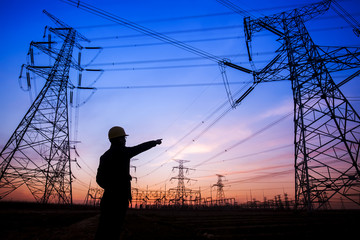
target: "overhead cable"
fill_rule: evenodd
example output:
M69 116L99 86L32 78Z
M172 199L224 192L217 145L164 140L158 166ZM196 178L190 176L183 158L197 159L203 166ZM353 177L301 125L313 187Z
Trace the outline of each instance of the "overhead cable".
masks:
M189 57L185 58L173 58L159 59L141 60L133 61L113 62L98 63L94 64L90 64L89 66L112 66L119 65L136 64L140 64L157 63L172 62L195 61L202 60L202 58L198 57ZM225 57L235 57L248 56L245 54L231 54L233 55L222 56ZM273 52L265 52L261 54L273 54Z
M165 35L150 29L128 20L124 18L120 17L108 12L86 3L78 1L72 0L61 0L70 5L74 6L90 13L116 23L127 27L134 30L142 33L146 35L168 43L175 46L203 57L213 61L218 62L222 60L216 56L186 44L182 42L169 37Z
M114 48L122 48L135 47L139 47L158 46L168 44L168 42L156 42L152 43L130 44L117 45L111 46L104 46L103 48L109 49ZM209 41L219 41L236 39L240 39L243 37L239 36L231 36L227 37L210 38L202 39L197 39L185 41L181 42L183 43L189 43ZM201 56L204 58L204 56L200 55ZM198 53L197 55L199 55Z
M221 160L209 162L203 164L201 165L210 164L222 163L230 161L238 160L242 158L246 158L258 155L275 151L286 148L293 147L293 144L287 144L282 146L276 147L261 151L247 154L230 158L228 159Z
M93 6L89 4L83 2L72 0L60 0L70 5L74 6L90 13L119 24L159 40L170 44L179 48L215 62L220 63L227 65L229 62L222 59L212 54L208 53L204 51L191 46L183 42L174 39L168 36L163 34L147 28L138 24L125 19ZM238 70L251 74L252 70L239 66L236 66ZM228 65L228 66L233 67L233 63L232 66Z
M246 37L242 36L231 36L227 37L215 38L210 38L198 39L181 41L185 43L196 42L219 41L224 40L239 39L243 39ZM92 38L89 40L94 41L99 41L119 39L130 38L139 37L144 35L116 35L114 36L100 37L96 38ZM314 32L320 32L338 30L342 30L347 29L352 27L350 26L339 26L335 27L331 26L332 27L313 28L309 28L309 31ZM116 48L135 47L144 46L161 45L166 44L165 42L163 43L159 43L137 44L131 44L115 46L111 46L108 48ZM265 32L266 33L261 33L256 36L270 36L273 34L269 33ZM183 31L179 31L179 33L186 32L190 32L193 30L185 30ZM161 34L167 34L167 32L165 32ZM176 34L176 31L171 32Z
M208 126L197 135L187 144L180 150L175 153L171 158L156 168L144 175L139 178L141 178L145 177L153 173L164 166L164 165L168 163L182 152L187 148L194 142L197 140L204 134L228 113L234 108L230 107L227 107L221 114L217 116L215 120L211 122ZM202 126L217 113L221 110L226 106L227 106L227 101L225 101L218 107L207 116L204 120L199 123L181 138L175 143L168 148L163 152L154 158L142 164L141 166L148 164L156 159L173 148L198 129ZM237 92L236 91L235 95L241 94L239 93L243 91L243 89L252 83L249 82L248 84L243 87Z
M198 83L180 84L176 84L156 85L149 85L129 86L118 86L100 87L92 88L90 89L102 90L107 90L126 89L138 89L157 88L175 88L194 87L213 86L223 86L223 85L222 81L221 83ZM242 81L244 82L239 81L241 82L232 82L228 84L232 85L247 84L252 82L246 81ZM90 88L83 87L85 88L79 88L82 89L88 89Z
M243 183L248 182L246 183L253 182L254 182L259 179L269 178L273 179L275 177L283 175L286 175L294 172L293 168L288 170L280 171L276 172L268 173L262 175L249 178L245 179L235 180L229 181L228 184L232 184Z
M207 159L194 166L194 168L202 165L208 162L217 158L221 155L228 152L236 147L237 147L242 144L254 137L265 131L278 124L290 116L292 116L293 112L292 111L284 115L280 118L273 122L272 122L259 130L255 132L249 136L237 142L228 148L223 151L222 151Z
M192 19L201 18L217 17L224 16L233 15L237 13L233 11L228 11L230 12L224 12L212 13L197 15L186 16L182 16L166 18L151 19L143 20L139 20L138 23L147 23L164 22L175 21ZM271 11L281 9L291 9L305 6L307 4L289 4L289 5L270 7L256 9L252 10L248 10L247 12L254 12ZM95 25L79 26L75 27L78 29L92 28L109 27L118 25L116 24L98 24L100 25Z
M170 31L162 32L162 34L180 34L185 33L204 32L222 30L233 29L240 28L243 26L241 25L231 25L229 26L214 27L204 28L189 29L183 30L174 30ZM112 39L135 38L144 36L142 35L144 34L130 34L132 35L113 36L103 37L105 36L100 37L92 38L89 40L94 41Z

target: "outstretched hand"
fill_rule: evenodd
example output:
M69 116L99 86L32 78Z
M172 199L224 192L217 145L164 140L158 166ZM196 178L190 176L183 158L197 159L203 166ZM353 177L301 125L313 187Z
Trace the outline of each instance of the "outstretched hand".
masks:
M160 145L162 143L162 139L159 139L155 140L157 145Z

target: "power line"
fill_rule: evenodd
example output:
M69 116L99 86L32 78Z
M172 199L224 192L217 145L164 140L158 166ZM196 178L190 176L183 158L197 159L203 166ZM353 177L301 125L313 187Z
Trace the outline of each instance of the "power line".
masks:
M185 68L204 67L212 67L216 66L214 63L212 64L195 64L177 65L169 65L161 66L143 67L131 67L117 68L113 68L101 69L104 71L132 71L147 70L151 70L170 69Z
M283 164L279 165L275 165L263 167L251 169L245 170L235 171L222 173L227 176L233 175L244 174L256 172L267 170L271 170L281 168L287 167L291 167L294 165L292 164ZM214 175L204 175L206 176L193 177L197 179L202 178L207 178L212 176Z
M293 114L293 112L291 111L275 121L269 124L257 131L252 134L244 139L241 140L231 146L223 151L220 152L209 158L194 166L194 168L202 165L214 159L215 159L221 155L228 152L229 151L242 144L254 137L258 135L276 125L287 118Z
M219 64L223 64L252 75L252 70L239 66L224 60L214 55L204 51L191 46L183 42L174 39L168 36L147 28L145 27L115 15L93 6L89 4L83 2L71 0L61 0L70 5L71 5L98 16L111 21L127 27L143 34L154 38L159 40L170 44L179 48L197 55L209 60L216 62Z
M178 152L177 151L173 157L174 158L176 157L186 149L192 144L195 142L202 136L207 132L217 123L230 112L234 108L231 106L226 109L218 116L217 116L215 120L211 122L208 126L197 135L187 144L180 150Z
M232 11L228 11L230 12L223 12L204 14L188 16L182 16L167 18L152 19L142 20L137 21L137 22L142 24L146 23L167 22L173 21L186 20L204 18L217 17L233 15L236 15L236 13ZM269 11L281 9L295 8L300 7L305 5L303 4L290 4L292 5L287 5L275 7L262 8L250 10L246 11L249 12ZM118 26L118 24L99 24L97 25L90 25L80 26L74 27L77 29L100 28ZM337 15L333 15L333 16L326 17L322 17L321 19L325 19L338 17ZM353 16L357 16L359 14L353 14Z
M181 34L185 33L204 32L222 30L226 30L231 29L240 28L243 26L241 25L231 25L229 26L216 27L202 28L190 29L182 30L178 30L174 31L173 29L172 31L160 32L163 34ZM113 36L102 37L92 38L89 40L94 41L104 40L113 39L134 38L139 37L143 37L143 34L130 34L132 35Z
M209 67L213 67L216 65L212 64L186 64L182 65L178 64L180 65L161 65L157 66L141 67L132 67L114 68L96 69L91 71L105 71L109 72L114 71L134 71L153 70L169 69L186 68L198 68ZM257 60L253 62L255 62L258 64L264 63L268 61L264 60ZM337 76L337 78L343 77L341 76ZM237 62L240 64L242 64L242 62ZM89 69L84 69L87 70ZM157 86L160 87L162 86Z
M131 86L117 86L101 87L97 87L93 89L100 90L108 90L127 89L140 89L159 88L175 88L194 87L213 86L223 86L223 83L193 83L189 84L176 84L156 85L151 85ZM228 83L231 85L236 85L252 83L249 81L244 81L242 82L236 82ZM82 88L85 89L87 88Z
M83 2L71 0L61 0L68 4L84 10L88 12L116 23L122 25L139 32L143 34L157 39L161 41L166 42L177 47L210 60L212 61L219 62L222 60L216 56L186 44L182 42L169 37L165 35L147 28L135 23L128 20L115 15L93 6L89 4Z
M282 121L293 114L293 112L292 111L287 114L283 116L279 119L267 125L263 128L257 131L248 137L236 143L225 150L202 162L194 166L194 168L195 168L218 157L223 154L231 150L241 144L245 142L263 132L269 129ZM147 176L153 173L162 167L167 163L177 156L187 148L191 144L196 141L212 127L228 113L232 108L230 107L223 112L209 125L194 138L186 145L180 150L169 160L159 166L148 173L142 176L143 177ZM202 125L200 124L199 124L187 134L181 139L175 144L177 144L182 140L189 135L199 127ZM144 165L149 163L155 159L153 159L143 164ZM217 113L218 109L222 109L222 106L216 110ZM174 145L170 147L170 148L174 147L175 143Z
M199 128L210 118L217 112L222 108L227 105L227 101L219 107L213 112L204 120L199 123L181 138L158 156L141 165L142 166L148 164L168 151L173 148ZM141 178L145 177L153 173L163 167L163 166L171 161L183 151L193 142L199 138L206 132L202 130L202 133L198 135L189 143L175 154L175 155L165 162L158 167L154 169L148 173L140 177ZM233 107L230 107L224 111L219 117L206 128L207 130L211 127L230 111Z
M106 49L119 48L140 47L144 47L155 46L166 45L170 43L168 42L155 42L151 43L131 44L116 45L112 46L105 46L102 48ZM243 37L239 36L229 36L227 37L208 38L204 39L197 39L182 41L182 43L190 43L216 41L231 40L236 39L240 39ZM186 50L202 57L202 58L206 58L215 61L220 61L220 59L219 58L214 56L214 54L212 57L208 56L207 57L205 53L196 52L192 50L188 49L184 49ZM169 44L173 45L178 46L176 45L171 43Z
M285 145L269 149L262 151L251 153L235 157L222 160L209 162L203 164L203 165L208 164L223 163L225 162L237 160L242 158L246 158L258 155L265 153L267 153L275 151L286 148L291 147L293 147L293 144L289 144Z
M286 170L282 171L269 173L258 176L245 179L229 181L228 183L230 184L234 184L248 182L253 182L259 179L267 178L271 177L272 178L278 176L284 175L287 174L292 173L295 171L292 169L288 170Z
M242 36L237 36L220 37L216 38L206 38L200 39L184 40L181 42L186 43L204 42L217 41L231 40L238 39L243 39L246 37ZM157 42L155 43L131 44L127 44L110 46L105 46L102 48L106 49L119 48L140 47L155 46L170 44L166 42ZM308 29L312 32L319 32L337 30L341 30L351 28L350 26L340 26L336 27L324 27L322 28ZM124 35L122 36L112 36L95 39L96 40L118 39L127 38L137 36L142 36L140 35ZM271 36L271 33L262 33L264 34L260 34L257 36ZM164 34L166 33L161 33Z
M158 63L170 62L174 62L193 61L203 60L203 58L199 57L188 57L186 58L172 58L160 59L142 60L132 61L114 62L102 63L90 64L87 66L112 66L119 65L138 64ZM247 54L230 54L232 55L220 56L223 57L234 57L247 56ZM273 52L265 52L261 54L273 54Z
M228 113L233 109L231 106L227 108L221 114L217 116L215 120L212 122L191 141L175 154L175 155L165 162L158 167L154 169L148 173L140 177L141 178L145 177L153 173L158 170L173 159L188 147L192 143L196 141L220 120ZM173 148L198 129L210 119L218 112L224 108L228 103L228 101L225 101L218 107L207 116L204 120L199 123L194 127L175 143L168 148L163 152L156 157L141 165L142 166L148 164L156 159L168 151ZM240 95L240 92L243 92L244 90L251 82L249 82L249 83L236 92L235 95Z

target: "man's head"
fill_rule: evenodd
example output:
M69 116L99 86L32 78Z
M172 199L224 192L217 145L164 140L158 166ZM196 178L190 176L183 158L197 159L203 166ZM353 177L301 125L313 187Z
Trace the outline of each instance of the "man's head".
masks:
M124 146L126 142L126 136L128 136L123 128L118 126L114 126L109 130L108 135L109 141L112 143L122 143Z

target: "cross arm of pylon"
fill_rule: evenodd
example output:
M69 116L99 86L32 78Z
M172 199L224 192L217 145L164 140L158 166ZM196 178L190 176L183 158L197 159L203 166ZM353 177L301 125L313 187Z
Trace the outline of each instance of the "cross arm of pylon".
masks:
M360 48L356 47L338 47L330 46L322 47L318 46L319 51L320 55L320 59L316 59L316 61L322 61L326 64L327 68L330 72L334 72L351 69L360 67Z
M58 25L59 27L72 29L74 29L56 17L45 10L43 10L43 14L44 13ZM76 36L77 40L81 40L84 41L89 42L91 41L84 36L78 32L76 30Z
M39 66L29 65L25 65L26 69L30 71L31 71L39 76L44 78L46 79L49 75L53 68L53 66ZM76 64L73 64L72 62L71 66L79 70L83 70L82 68L76 67Z
M271 32L278 36L283 36L283 33L279 30L277 28L276 24L278 20L277 18L267 17L251 20L248 16L248 18L244 18L246 19L244 23L247 24L246 26L250 34L249 37L251 38L253 33L261 31L263 29L269 30Z
M255 79L257 83L266 82L280 81L289 80L289 71L287 71L288 67L288 64L286 51L283 51L281 46L280 50L278 50L279 54L274 57L264 68L257 72L256 71Z
M32 41L30 44L30 48L33 47L35 47L45 53L49 55L55 55L51 57L55 58L53 57L59 53L55 51L55 48L50 47L57 42L52 41L50 42L36 42ZM30 54L34 54L32 52L32 50ZM32 58L34 57L32 56L31 56Z
M25 65L26 69L33 72L34 73L41 77L45 78L50 74L52 67L53 66L37 66Z
M31 42L31 46L33 46L35 47L44 53L48 55L52 58L56 60L56 57L57 59L59 53L58 50L52 47L50 48L49 46L50 42L36 42ZM76 61L72 60L69 65L77 70L82 71L85 70L81 67L79 65ZM32 68L36 66L28 66L27 69L32 70L36 73L34 68ZM40 69L42 67L38 66L37 65L36 69ZM44 68L46 69L47 68L43 66L43 68ZM51 43L55 43L53 42L51 42Z
M254 89L259 83L266 82L276 81L289 80L289 78L288 74L286 75L280 75L280 73L288 68L288 65L286 60L286 56L285 52L280 52L271 62L260 71L255 73L254 83L234 102L234 106L236 106L240 104Z
M337 87L340 87L350 81L356 77L360 75L360 70L357 71L343 80L339 83L338 82Z
M332 0L323 0L323 1L308 5L304 6L304 7L292 10L289 15L292 15L296 12L297 15L303 18L304 21L307 21L312 19L326 12L330 7Z
M280 37L284 35L279 29L281 29L282 21L284 19L291 19L295 14L297 18L300 17L305 21L310 20L322 14L328 10L331 4L331 0L324 0L324 1L304 6L305 7L295 9L290 11L284 12L270 16L267 16L246 21L250 27L250 33L257 32L266 29Z

